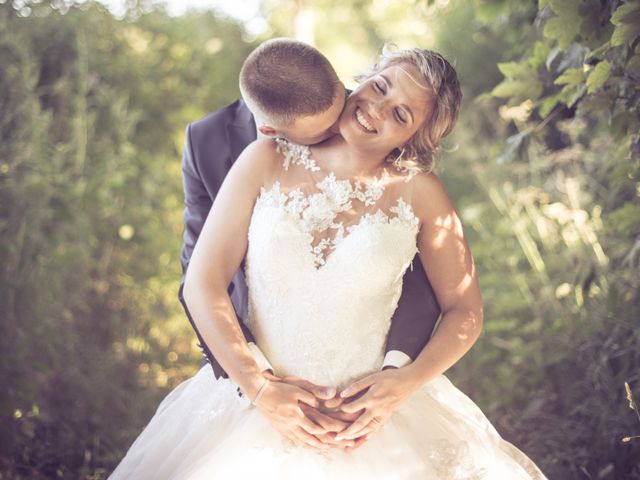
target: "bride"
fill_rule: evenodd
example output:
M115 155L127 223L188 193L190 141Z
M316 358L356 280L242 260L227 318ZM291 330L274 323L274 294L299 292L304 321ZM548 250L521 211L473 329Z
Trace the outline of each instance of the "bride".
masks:
M110 478L144 479L292 478L471 479L544 479L544 475L519 449L502 439L478 407L443 375L477 341L483 321L482 303L475 267L457 215L441 182L431 171L433 153L456 122L461 96L456 72L442 56L428 50L412 49L385 54L348 99L338 124L340 134L310 148L282 140L260 139L246 148L227 176L208 217L194 251L185 280L184 295L199 332L230 378L215 380L206 367L170 393ZM441 323L416 360L404 368L380 371L387 332L402 289L402 279L417 251L443 311ZM304 415L306 405L355 417L353 423L335 435L335 441L359 439L358 449L341 449L316 441L317 449L303 448L289 440L292 417L312 436L316 426ZM263 375L245 341L226 288L244 259L249 293L249 325L258 345L273 365L275 376L270 380ZM314 395L277 379L291 375L336 388L338 398L323 405Z

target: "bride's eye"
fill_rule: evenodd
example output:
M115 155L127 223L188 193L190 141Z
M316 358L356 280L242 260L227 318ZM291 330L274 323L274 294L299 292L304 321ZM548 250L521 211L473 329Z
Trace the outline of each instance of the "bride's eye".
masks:
M396 108L394 112L395 114L396 119L399 123L406 124L407 122L406 114L402 109Z
M379 81L375 80L374 79L373 85L375 90L382 94L386 93L385 92L385 89L383 83Z

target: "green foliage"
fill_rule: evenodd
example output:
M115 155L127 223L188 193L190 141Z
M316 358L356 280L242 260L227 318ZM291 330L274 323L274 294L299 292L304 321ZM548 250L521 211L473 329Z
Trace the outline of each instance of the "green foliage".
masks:
M492 95L503 98L513 98L514 102L521 101L528 99L537 99L542 91L542 85L535 74L535 70L528 64L520 64L512 61L508 63L499 63L498 66L502 74L510 78L502 82L492 90Z
M237 97L237 72L251 45L242 40L243 29L209 14L171 18L157 9L128 22L118 21L102 7L91 2L62 14L49 5L32 4L31 15L21 18L10 5L0 3L0 108L3 112L0 122L0 253L3 259L0 274L0 380L4 391L0 405L0 478L104 478L144 425L169 387L184 379L197 365L194 337L176 298L180 272L178 257L182 229L180 157L185 124Z
M510 252L500 271L508 270L516 280L517 292L508 290L506 295L518 295L522 301L509 304L487 299L488 310L506 304L506 310L497 315L524 315L527 328L515 336L524 342L499 342L519 359L519 372L526 378L512 394L514 407L522 394L528 396L525 410L504 411L505 419L518 441L527 443L526 432L534 432L541 443L532 444L529 451L538 454L550 478L640 478L638 447L620 442L631 431L630 417L624 412L624 381L637 386L640 361L638 255L640 176L638 133L640 126L640 95L637 56L640 32L640 2L549 1L540 1L537 21L539 37L532 46L500 65L505 78L491 93L508 103L499 108L507 137L494 162L472 161L479 186L496 207L496 219L483 214L483 224L508 223L506 231L494 230L495 252ZM496 363L481 353L482 345L469 356L476 361L477 372ZM522 78L541 89L508 89ZM498 369L498 385L509 385ZM483 233L488 226L476 223L473 228ZM541 52L548 52L545 62L540 62ZM485 395L496 399L494 391ZM538 449L543 442L549 449Z

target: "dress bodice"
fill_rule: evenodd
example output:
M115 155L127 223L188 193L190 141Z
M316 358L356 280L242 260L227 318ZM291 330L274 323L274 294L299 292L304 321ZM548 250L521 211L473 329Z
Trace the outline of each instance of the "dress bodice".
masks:
M419 223L410 204L411 182L408 175L386 165L376 178L338 180L333 172L323 172L311 156L309 148L279 140L279 149L283 156L283 170L273 185L263 187L254 207L248 234L249 244L245 264L249 295L249 327L278 375L296 375L323 385L341 386L380 368L390 322L401 292L403 274L416 254L416 239Z

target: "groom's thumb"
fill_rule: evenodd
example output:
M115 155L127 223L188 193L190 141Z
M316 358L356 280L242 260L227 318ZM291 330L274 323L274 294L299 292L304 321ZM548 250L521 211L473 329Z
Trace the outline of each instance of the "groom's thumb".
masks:
M331 387L322 387L314 385L313 394L318 398L322 400L328 400L334 398L336 395L336 389Z
M319 386L313 383L303 379L296 377L285 377L283 380L284 382L295 385L313 394L317 398L321 400L326 400L332 398L336 395L336 389L331 387L325 387Z
M335 396L328 399L325 399L324 403L324 407L328 409L335 409L339 407L344 401L344 399L337 395L335 395Z

